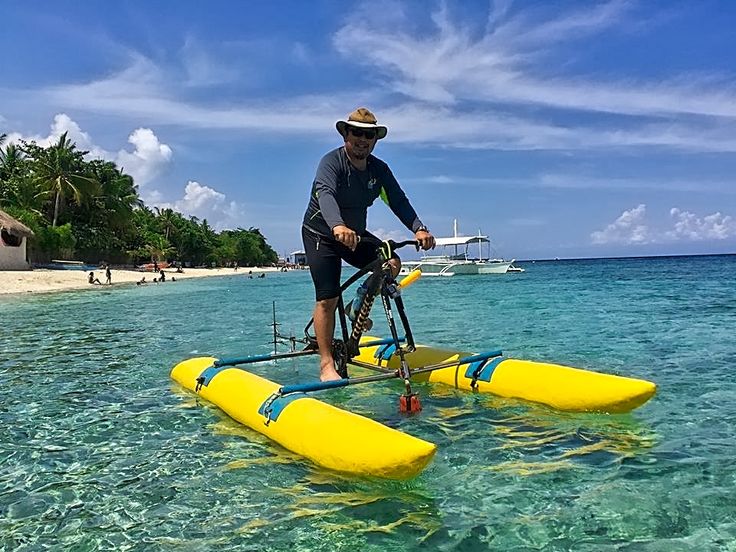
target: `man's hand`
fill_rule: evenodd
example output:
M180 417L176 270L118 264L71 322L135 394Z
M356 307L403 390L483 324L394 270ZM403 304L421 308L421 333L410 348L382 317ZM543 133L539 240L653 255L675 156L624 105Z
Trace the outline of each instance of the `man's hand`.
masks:
M429 232L424 230L420 230L415 233L415 238L419 243L422 250L426 250L433 249L436 245L434 236Z
M353 251L355 250L360 240L360 236L356 232L344 225L337 225L332 229L333 235L337 241L341 243Z

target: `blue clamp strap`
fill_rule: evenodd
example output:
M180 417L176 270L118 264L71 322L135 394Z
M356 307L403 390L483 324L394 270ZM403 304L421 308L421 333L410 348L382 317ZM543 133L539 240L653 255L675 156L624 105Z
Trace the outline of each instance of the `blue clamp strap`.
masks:
M281 395L279 389L279 392L272 394L259 408L258 413L262 415L266 418L264 423L267 427L271 421L276 421L284 409L292 402L306 396L306 393L290 393L286 395Z
M380 361L389 360L397 350L397 346L395 342L391 342L378 348L374 354L374 357Z
M475 389L478 381L490 382L494 372L498 365L506 359L498 355L497 357L490 359L489 358L480 360L469 364L465 373L465 377L471 379L471 388Z
M196 379L195 392L199 392L200 388L204 386L208 386L212 379L218 374L222 371L226 369L232 367L227 365L223 366L217 366L217 363L205 369Z

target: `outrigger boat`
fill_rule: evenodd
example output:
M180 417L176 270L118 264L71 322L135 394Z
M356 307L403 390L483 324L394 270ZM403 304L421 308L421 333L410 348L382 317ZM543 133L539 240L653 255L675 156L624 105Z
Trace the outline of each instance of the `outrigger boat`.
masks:
M341 293L363 276L370 273L365 283L367 291L360 305L353 309L345 305L341 294L338 300L338 314L343 338L333 340L333 355L342 380L281 385L244 370L240 366L261 362L318 354L316 340L310 333L313 319L307 325L302 339L280 335L274 314L273 330L274 354L228 358L200 357L183 361L173 368L171 375L177 382L223 409L231 417L320 466L351 474L398 479L412 478L423 470L437 451L434 444L310 397L309 393L352 385L392 379L403 380L405 391L398 399L401 412L421 411L419 397L411 388L412 381L438 382L461 389L536 402L564 411L621 413L630 411L643 404L656 393L656 385L652 382L558 365L506 358L499 349L478 353L452 351L415 344L400 292L422 274L416 270L397 284L385 262L396 248L417 242L411 241L396 243L389 241L381 246L378 259L349 278L341 287ZM380 295L391 335L382 339L363 335L374 300ZM377 372L370 376L349 377L348 365ZM399 336L393 313L392 302L396 307L405 335ZM277 353L276 345L286 341L292 346L289 352ZM349 325L347 311L358 313ZM298 351L298 343L306 346Z
M503 274L520 271L513 266L515 259L507 260L491 257L490 242L489 237L481 234L479 229L477 236L463 236L458 234L457 219L453 223L454 235L450 237L436 237L436 246L444 253L437 255L424 254L418 262L408 260L402 263L401 274L408 274L415 270L420 270L424 276L486 275L495 274ZM469 247L474 244L478 244L478 256L474 257L469 252ZM481 245L485 243L488 247L488 255L484 258Z

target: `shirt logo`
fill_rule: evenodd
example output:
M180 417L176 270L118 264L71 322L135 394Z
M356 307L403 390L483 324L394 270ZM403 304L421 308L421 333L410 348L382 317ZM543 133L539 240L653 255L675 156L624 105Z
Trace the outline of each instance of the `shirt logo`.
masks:
M368 182L368 189L371 190L372 190L377 181L376 182L376 178L371 178Z

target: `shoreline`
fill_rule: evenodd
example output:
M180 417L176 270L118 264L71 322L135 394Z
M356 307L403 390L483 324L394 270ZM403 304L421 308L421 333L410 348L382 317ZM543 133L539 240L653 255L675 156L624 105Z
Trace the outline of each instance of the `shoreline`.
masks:
M95 277L102 281L102 285L88 283L89 271L79 270L59 270L38 268L33 270L21 271L0 271L0 296L15 296L30 293L51 293L84 289L113 288L122 284L134 284L145 277L146 285L154 284L153 279L158 277L158 273L142 271L111 269L112 285L104 284L105 278L105 270L94 270ZM247 277L250 270L254 278L261 273L274 272L279 272L280 268L272 267L241 267L237 271L231 268L186 268L183 273L178 273L173 269L164 270L168 284L173 276L178 281L193 278L224 276L236 276Z

